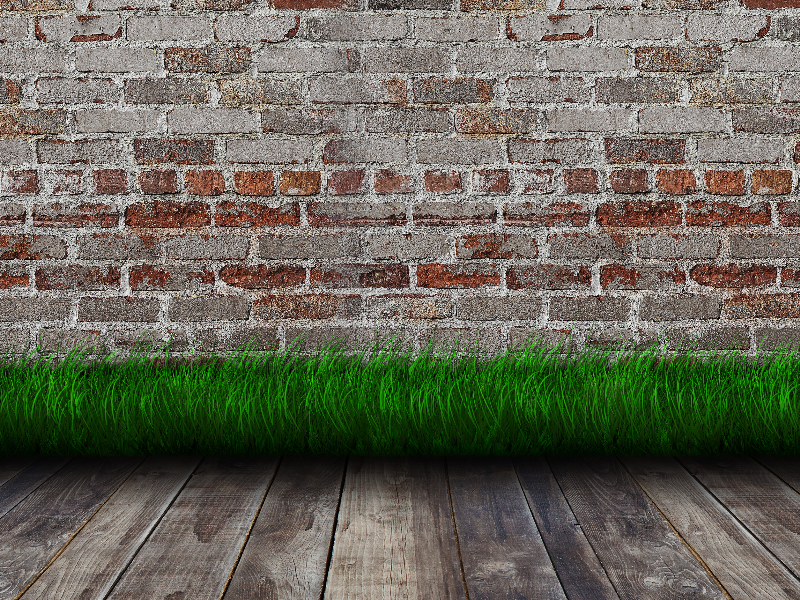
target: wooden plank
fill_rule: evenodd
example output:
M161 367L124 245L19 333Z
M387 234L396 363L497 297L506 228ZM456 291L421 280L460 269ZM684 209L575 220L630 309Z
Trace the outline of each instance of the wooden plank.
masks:
M526 600L567 599L538 530L512 463L507 459L473 458L450 458L447 463L454 516L469 597L490 600Z
M217 600L223 592L256 514L276 470L279 460L272 457L230 458L207 458L197 469L108 596L108 600L121 599Z
M56 559L22 596L22 600L102 600L144 542L200 461L199 457L152 457L145 460L97 512Z
M0 518L4 516L68 463L70 458L56 458L48 457L36 460L29 466L7 481L0 489Z
M600 562L572 512L546 460L546 458L513 459L513 463L539 532L567 596L571 600L619 600L618 596Z
M750 532L791 570L796 577L800 577L800 495L750 457L722 457L716 458L694 457L680 457L679 462L713 494Z
M12 599L29 584L95 512L98 508L143 460L143 458L75 458L5 515L0 521L0 538L3 542L0 546L0 600Z
M724 595L709 574L676 535L616 458L600 456L547 458L552 470L573 512L602 564L621 600L723 599Z
M7 481L16 476L16 475L35 461L35 457L4 457L0 459L0 487L2 487Z
M800 493L800 461L798 457L792 456L777 457L769 456L756 456L755 460L778 477L795 491Z
M376 600L380 598L401 598L405 600L465 600L458 560L458 554L447 491L444 460L412 457L393 458L363 457L350 457L342 497L324 600Z
M731 596L737 599L784 600L800 598L800 584L782 564L773 556L706 490L672 457L631 457L623 460L631 474L686 542L693 548Z
M256 520L225 595L224 600L250 600L254 598L279 598L287 600L318 600L322 595L333 532L345 471L346 457L288 457L283 459Z

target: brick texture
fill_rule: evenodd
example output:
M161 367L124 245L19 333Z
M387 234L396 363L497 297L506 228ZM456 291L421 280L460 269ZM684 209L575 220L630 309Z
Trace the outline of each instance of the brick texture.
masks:
M742 0L733 8L717 0L584 1L580 0L174 0L162 3L57 0L0 1L0 261L0 312L34 342L61 327L73 341L96 335L108 339L108 348L125 351L141 331L157 341L177 334L181 351L228 347L250 340L284 349L301 332L316 344L341 334L351 350L375 336L397 333L417 351L428 341L484 340L492 352L518 346L530 336L555 344L571 333L578 348L624 338L640 348L666 333L670 350L679 342L732 345L752 358L757 345L800 344L800 204L798 197L800 102L798 0Z

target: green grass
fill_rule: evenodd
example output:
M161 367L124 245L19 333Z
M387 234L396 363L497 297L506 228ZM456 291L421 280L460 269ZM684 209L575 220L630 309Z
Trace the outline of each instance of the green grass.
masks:
M689 455L749 454L796 455L800 449L800 400L798 392L798 363L782 347L766 361L749 363L734 353L706 358L688 352L657 355L658 342L643 352L620 355L611 367L607 357L624 348L585 348L576 360L557 361L558 349L535 345L488 360L480 360L477 347L466 357L433 353L430 345L413 360L408 352L399 354L389 345L365 358L365 352L349 357L330 345L319 356L303 356L295 351L252 353L247 346L215 363L165 363L170 348L161 351L162 362L155 362L148 349L132 353L125 361L112 362L113 355L85 361L86 350L75 351L59 362L32 356L0 359L0 455L89 455L202 454L235 455L510 456L590 454Z

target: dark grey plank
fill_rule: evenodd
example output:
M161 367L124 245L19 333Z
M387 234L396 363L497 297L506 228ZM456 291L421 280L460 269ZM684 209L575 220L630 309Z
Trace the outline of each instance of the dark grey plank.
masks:
M35 461L35 457L4 457L0 459L0 487L16 475Z
M54 458L46 457L37 459L28 466L6 481L0 489L0 517L2 517L28 496L43 483L69 462L69 458Z

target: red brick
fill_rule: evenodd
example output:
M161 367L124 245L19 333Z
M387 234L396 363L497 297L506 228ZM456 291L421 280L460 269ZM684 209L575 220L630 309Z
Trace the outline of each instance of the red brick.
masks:
M50 175L52 183L52 195L73 195L81 193L82 189L82 171L64 170L58 170L56 171L51 171Z
M656 174L656 181L659 192L672 195L681 195L692 194L696 192L696 179L694 173L688 170L672 170L660 169Z
M581 168L579 169L563 169L563 175L567 194L586 193L597 193L599 190L599 177L596 169Z
M300 209L298 203L287 203L273 209L267 206L253 202L244 203L240 202L223 201L217 204L215 219L216 226L231 227L264 227L284 225L300 225Z
M195 271L184 271L181 267L170 269L170 267L143 264L134 266L130 269L129 283L132 290L162 289L173 289L178 286L187 289L196 281L205 285L213 285L215 280L213 271L206 267L195 266ZM178 279L170 284L169 280L174 278ZM185 285L180 283L181 279L185 281Z
M0 289L9 289L15 287L28 287L30 282L29 277L24 267L7 267L7 268L0 270Z
M280 185L281 195L297 195L302 196L315 195L320 193L321 185L321 173L318 171L283 171L281 174Z
M732 319L766 318L771 319L796 318L800 317L800 294L794 293L770 293L766 294L738 294L723 300L723 314L729 314Z
M274 195L274 177L273 172L269 171L262 172L252 171L234 171L234 188L236 192L241 195L252 196L270 196Z
M103 170L96 170L91 173L95 188L97 194L124 194L127 190L127 174L124 170L118 169L107 169Z
M425 172L424 181L424 187L425 191L436 193L453 193L462 190L460 173L456 171L431 170Z
M38 179L38 173L34 170L26 170L22 171L6 171L0 172L0 193L11 194L35 194L39 192Z
M114 266L103 266L85 267L81 265L68 265L51 268L40 268L36 270L35 275L36 288L40 290L54 290L77 289L100 290L109 289L120 285L120 269Z
M119 220L119 215L116 207L106 204L86 203L75 206L67 206L60 203L49 203L45 204L35 204L33 208L33 226L79 227L91 226L108 227L113 227L117 225Z
M227 265L220 270L220 279L230 286L248 289L256 289L282 287L291 287L301 285L305 282L305 268L285 266L271 267L262 264L253 266L237 265Z
M125 215L125 224L131 227L151 227L155 228L166 227L193 227L206 226L211 224L210 210L208 204L201 202L191 202L157 201L135 204L127 207Z
M140 173L138 179L143 194L154 195L172 194L178 192L177 172L173 170L153 170Z
M748 207L744 207L725 201L716 202L698 201L692 201L687 204L686 219L687 226L742 226L769 225L771 221L771 213L769 204L765 202L754 204Z
M374 171L374 188L377 194L387 194L396 193L401 194L413 192L412 175L403 175L392 169L382 169Z
M476 288L488 285L500 285L500 274L496 265L476 264L462 264L421 264L417 266L417 287L442 289L451 288Z
M178 164L212 164L214 160L214 140L201 140L179 139L164 140L154 139L135 139L134 144L134 151L135 159L138 164L147 164L171 162Z
M481 194L508 194L510 191L510 175L508 170L497 169L499 170L476 170L472 172L472 188L473 192Z
M352 287L369 288L409 288L410 282L409 267L405 265L387 264L341 264L328 269L312 268L310 275L312 287L337 288L348 288Z
M774 284L777 279L777 268L761 265L754 265L742 268L735 264L722 265L710 264L695 265L690 270L690 277L699 284L716 288L732 288L753 287Z
M785 8L800 8L800 0L742 0L745 6L750 9L764 9L771 10Z
M66 258L66 243L61 239L57 248L55 244L48 244L40 246L38 251L33 250L34 244L35 246L42 236L36 235L0 235L0 260L27 260L62 259Z
M635 202L625 201L617 203L605 203L598 206L596 221L599 227L654 227L680 225L682 221L680 207L678 203L667 201L643 201Z
M613 285L615 289L636 289L638 283L641 279L643 275L637 268L619 264L609 264L601 267L600 274L600 285L603 290L608 289ZM659 279L659 286L674 284L681 285L685 284L685 276L682 270L676 266L671 269L659 269L651 274Z
M330 173L327 184L329 193L333 195L349 195L361 193L363 190L363 183L365 174L365 170L353 170L349 171L337 171Z
M19 104L22 94L22 88L19 82L7 79L0 78L0 102L12 104Z
M705 185L706 191L711 194L720 195L743 195L745 192L745 176L743 170L731 171L709 170L704 172Z
M754 170L751 175L751 190L753 194L772 195L790 194L792 187L792 171L788 170Z
M187 171L185 175L185 181L186 189L189 194L204 196L214 196L221 195L225 189L225 183L224 178L221 172L213 170L195 170L191 171Z
M615 164L637 162L644 162L652 164L684 163L685 145L686 139L642 139L620 138L611 138L605 140L606 157L609 163Z
M257 312L263 315L268 313L270 318L275 317L283 319L329 319L346 311L350 305L360 303L361 295L339 294L277 294L261 296L253 301L253 307L265 307Z
M609 182L612 188L615 193L643 193L648 191L648 175L646 170L642 169L627 169L623 170L615 170L610 173L609 178Z

